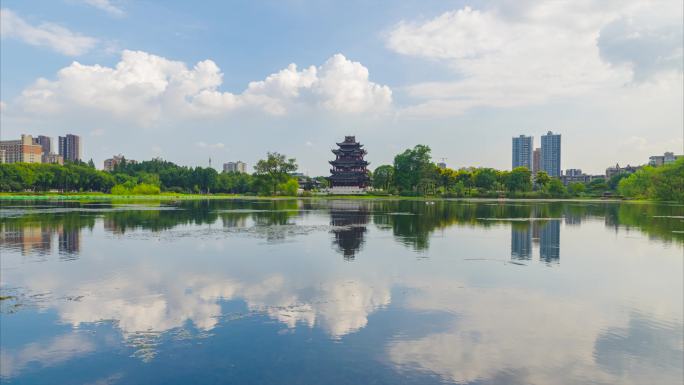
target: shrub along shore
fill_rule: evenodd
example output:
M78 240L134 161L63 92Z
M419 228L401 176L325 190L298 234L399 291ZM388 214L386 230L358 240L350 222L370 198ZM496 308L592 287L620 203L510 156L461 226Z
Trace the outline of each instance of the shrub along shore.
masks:
M166 200L181 199L222 199L248 197L284 197L303 196L370 199L375 198L436 198L589 199L607 196L634 199L684 202L684 159L659 167L646 166L632 174L618 174L609 179L596 179L589 183L574 183L564 186L559 179L549 177L544 171L533 174L526 168L522 167L507 171L485 168L462 168L457 170L437 167L431 160L430 147L419 145L396 156L392 165L381 165L370 174L373 190L366 196L326 196L327 179L323 176L312 178L291 176L297 168L296 160L277 153L270 153L256 164L254 173L219 173L213 168L179 166L173 163L159 159L134 163L124 161L111 172L97 170L92 163L69 163L64 165L15 163L11 164L0 164L0 199L145 199L149 197Z

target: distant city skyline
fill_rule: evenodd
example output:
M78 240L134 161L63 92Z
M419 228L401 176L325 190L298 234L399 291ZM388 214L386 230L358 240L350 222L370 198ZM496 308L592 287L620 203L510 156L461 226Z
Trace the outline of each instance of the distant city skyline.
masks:
M270 150L296 157L301 171L325 176L335 138L354 135L366 145L371 166L391 163L395 155L417 144L430 145L435 161L446 157L450 166L510 168L510 138L523 133L559 132L563 134L562 164L593 174L602 173L610 164L641 164L653 154L682 153L684 148L682 2L677 0L604 2L591 0L581 3L491 1L471 4L458 0L405 0L399 4L351 0L345 3L296 1L233 3L204 1L200 7L177 1L157 2L87 1L49 2L5 0L2 11L2 71L0 78L2 140L19 137L23 133L38 133L56 138L66 132L80 136L85 144L81 157L98 165L113 154L123 153L138 161L159 156L184 166L206 165L210 156L218 170L223 162L239 159L252 166Z

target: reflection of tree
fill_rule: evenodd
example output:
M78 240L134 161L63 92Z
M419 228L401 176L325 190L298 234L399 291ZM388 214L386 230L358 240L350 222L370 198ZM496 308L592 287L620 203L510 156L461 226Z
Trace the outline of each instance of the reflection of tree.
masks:
M616 231L622 228L636 228L654 237L667 241L684 241L684 227L681 219L684 214L684 207L671 205L606 202L597 203L593 202L495 202L491 201L469 202L437 201L433 203L427 203L423 201L378 201L373 203L371 208L374 216L374 222L378 227L391 229L398 241L419 250L429 248L429 239L433 231L455 225L466 225L486 228L497 223L497 219L504 220L553 219L553 223L543 221L532 225L532 241L540 240L543 231L546 240L543 244L544 256L551 262L559 259L558 251L560 227L559 218L565 218L567 224L579 224L585 217L604 218L607 227L615 227ZM524 246L525 239L516 239L516 250ZM515 230L526 231L520 227Z
M353 201L333 201L330 205L330 222L333 227L334 242L337 246L339 251L343 254L345 260L353 260L364 243L364 235L367 230L366 226L369 221L370 215L368 204L363 202Z
M264 201L257 204L258 209L252 212L252 217L256 225L261 226L269 226L286 225L291 224L291 218L297 215L299 210L298 201L289 199L285 200L276 200Z
M134 206L127 209L119 209L115 206L112 206L112 211L103 212L105 229L114 233L122 234L134 229L142 229L154 231L161 231L173 228L180 225L191 224L210 224L215 222L218 217L212 201L183 201L174 206L160 206L158 210L145 206L138 210Z

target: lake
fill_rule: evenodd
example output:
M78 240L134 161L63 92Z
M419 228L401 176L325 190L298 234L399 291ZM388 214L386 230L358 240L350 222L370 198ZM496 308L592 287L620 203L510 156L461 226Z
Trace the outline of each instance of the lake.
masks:
M1 291L1 381L8 384L658 384L684 383L684 264L684 205L590 202L347 200L251 200L116 203L106 202L2 202L0 214Z

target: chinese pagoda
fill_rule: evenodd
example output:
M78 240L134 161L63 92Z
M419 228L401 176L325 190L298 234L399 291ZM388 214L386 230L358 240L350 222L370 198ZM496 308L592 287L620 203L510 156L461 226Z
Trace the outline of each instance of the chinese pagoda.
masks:
M369 162L365 161L364 157L367 153L362 144L356 142L355 136L345 136L345 140L337 144L339 148L331 150L336 155L336 159L328 162L332 165L331 174L329 179L332 190L348 190L353 193L356 189L362 191L368 186L370 179L367 167Z

